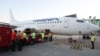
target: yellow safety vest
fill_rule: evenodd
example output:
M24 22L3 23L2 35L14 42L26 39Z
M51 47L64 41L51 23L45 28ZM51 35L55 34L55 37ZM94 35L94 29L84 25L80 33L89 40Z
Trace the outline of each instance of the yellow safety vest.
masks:
M23 38L26 38L26 33L23 33Z
M95 37L93 36L92 35L90 40L94 42L95 41Z
M36 33L32 33L32 38L35 38L36 37Z
M41 37L44 38L44 33L41 33Z

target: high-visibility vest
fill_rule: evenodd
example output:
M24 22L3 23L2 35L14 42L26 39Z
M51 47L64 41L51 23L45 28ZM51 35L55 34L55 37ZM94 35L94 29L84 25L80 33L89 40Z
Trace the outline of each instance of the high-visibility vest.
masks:
M36 37L36 33L32 33L32 38L34 39Z
M44 38L44 33L41 33L41 37Z
M91 39L90 40L94 42L95 40L95 36L91 36Z
M14 32L13 32L11 34L11 42L13 39L14 41L16 37L16 33Z
M24 39L25 37L26 39L26 33L22 33Z

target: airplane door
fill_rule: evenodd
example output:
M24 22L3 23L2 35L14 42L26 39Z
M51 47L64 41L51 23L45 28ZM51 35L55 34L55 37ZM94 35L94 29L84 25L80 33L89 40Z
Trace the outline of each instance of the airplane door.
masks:
M69 19L64 19L64 28L68 28L69 26Z

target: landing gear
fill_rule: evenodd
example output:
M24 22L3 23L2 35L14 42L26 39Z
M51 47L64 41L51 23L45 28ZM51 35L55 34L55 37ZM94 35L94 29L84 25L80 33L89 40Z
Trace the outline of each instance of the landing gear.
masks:
M88 34L84 34L86 35L83 35L83 39L90 39L89 35Z

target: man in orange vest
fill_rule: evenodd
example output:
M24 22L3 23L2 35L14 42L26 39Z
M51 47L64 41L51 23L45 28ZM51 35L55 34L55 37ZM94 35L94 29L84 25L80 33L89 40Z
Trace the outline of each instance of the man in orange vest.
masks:
M12 30L11 37L11 47L12 51L15 51L16 45L16 35L17 31L15 29L13 32Z
M18 49L20 51L22 51L23 41L23 34L20 30L19 32L18 30L17 37Z

